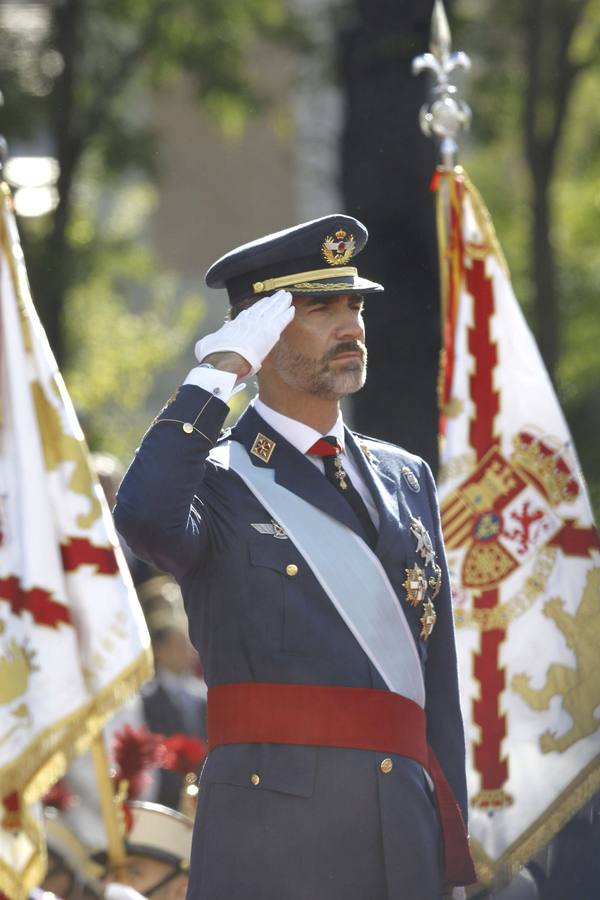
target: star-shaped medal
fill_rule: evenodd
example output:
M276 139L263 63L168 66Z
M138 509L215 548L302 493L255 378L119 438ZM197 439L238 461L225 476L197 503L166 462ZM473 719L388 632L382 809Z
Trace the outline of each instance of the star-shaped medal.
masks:
M433 567L435 572L435 576L430 577L428 582L429 586L432 590L432 600L435 600L441 588L442 576L441 567L435 563L433 563Z
M416 564L410 569L405 569L406 578L403 586L407 593L406 599L414 608L423 601L427 587L427 581L421 568Z
M437 615L433 604L429 598L428 598L424 604L423 609L423 614L420 620L422 628L420 633L420 637L427 640L431 634L437 619Z
M425 565L432 563L435 558L435 553L430 536L428 532L419 518L411 517L411 531L417 542L417 551L425 561Z

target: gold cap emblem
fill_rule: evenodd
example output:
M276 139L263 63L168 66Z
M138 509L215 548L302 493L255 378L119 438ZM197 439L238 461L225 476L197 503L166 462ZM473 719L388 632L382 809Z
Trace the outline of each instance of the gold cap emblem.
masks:
M355 243L352 235L339 228L333 235L326 236L321 247L321 252L326 262L333 266L345 265L351 258L355 249Z

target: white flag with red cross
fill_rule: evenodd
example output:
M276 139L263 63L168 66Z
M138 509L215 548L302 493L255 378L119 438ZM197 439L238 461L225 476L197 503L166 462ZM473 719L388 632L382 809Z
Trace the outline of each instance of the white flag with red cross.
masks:
M512 873L550 840L562 826L600 787L600 542L570 433L534 340L512 290L509 273L485 205L462 170L438 172L441 274L443 290L444 347L440 386L440 496L442 523L453 587L462 704L467 736L471 843L480 879L489 883L495 875Z
M73 755L85 750L110 715L151 675L152 663L147 629L119 546L108 507L90 465L89 454L64 385L30 297L23 257L6 187L2 186L0 205L0 890L14 900L22 900L44 875L45 848L37 801L63 773Z

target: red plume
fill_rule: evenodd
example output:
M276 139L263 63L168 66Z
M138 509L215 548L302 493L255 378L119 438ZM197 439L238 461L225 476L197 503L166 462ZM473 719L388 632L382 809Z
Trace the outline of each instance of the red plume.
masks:
M52 807L56 809L60 812L64 812L71 808L75 803L75 794L64 780L58 780L42 798L42 802L45 807Z
M196 771L207 755L208 749L206 742L198 738L179 733L163 739L166 754L166 758L161 767L178 772L183 776L190 772Z
M121 731L115 734L113 742L113 755L118 768L114 779L117 785L123 780L128 781L128 799L136 799L149 780L147 769L164 766L165 757L164 740L163 736L151 733L143 726L136 728L126 724Z

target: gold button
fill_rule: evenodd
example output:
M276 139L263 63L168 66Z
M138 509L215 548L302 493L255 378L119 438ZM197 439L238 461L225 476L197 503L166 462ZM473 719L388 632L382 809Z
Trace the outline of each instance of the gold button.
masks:
M187 434L191 434L192 433L194 429L192 424L188 422L185 422L182 427L184 432Z
M288 564L286 567L286 574L291 577L293 577L297 575L298 571L298 566L295 564Z
M383 774L389 774L392 770L393 766L393 762L390 758L386 758L381 761L379 768Z
M257 773L253 773L250 778L250 780L253 786L258 786L260 782L260 777Z

